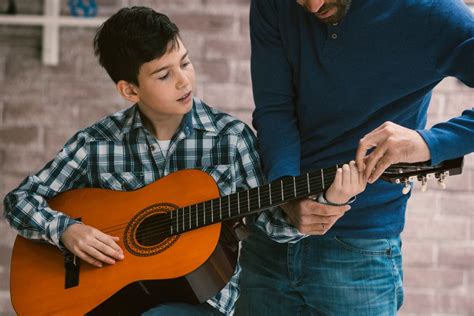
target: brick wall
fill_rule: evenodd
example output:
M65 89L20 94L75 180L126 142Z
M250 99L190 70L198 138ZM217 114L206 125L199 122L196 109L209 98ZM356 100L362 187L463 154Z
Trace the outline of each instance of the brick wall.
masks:
M43 166L75 131L92 123L98 119L127 105L118 96L112 83L103 70L99 68L92 52L91 43L94 32L93 28L62 28L60 34L60 63L55 68L41 65L41 29L37 27L0 26L0 198L17 185L23 178ZM406 301L400 315L474 315L474 164L474 155L467 157L464 175L448 179L448 189L442 192L433 182L429 191L422 194L418 188L410 202L404 236ZM101 15L108 16L124 3L130 5L146 5L168 14L178 25L196 68L198 84L197 95L208 103L231 113L249 123L253 104L250 85L249 65L248 12L249 0L186 0L134 1L104 0L99 2ZM435 91L429 115L429 124L458 115L463 109L474 106L474 92L453 79L443 81ZM8 292L10 254L15 235L4 222L0 222L0 315L13 315ZM20 13L42 13L42 0L17 0ZM0 0L0 11L5 9L7 0ZM63 0L64 14L68 14ZM474 0L466 1L474 4Z

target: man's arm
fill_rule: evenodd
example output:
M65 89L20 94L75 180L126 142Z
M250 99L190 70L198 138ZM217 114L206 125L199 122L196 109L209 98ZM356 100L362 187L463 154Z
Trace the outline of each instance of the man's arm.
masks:
M253 123L258 133L259 144L265 172L269 181L285 176L295 176L300 174L300 142L295 111L291 69L285 54L280 32L276 5L276 1L266 0L252 0L250 14L251 56L251 66L253 93L256 107L253 116Z
M360 142L356 155L357 165L365 171L370 183L376 181L386 168L392 164L400 162L417 162L430 160L433 165L445 160L455 158L469 153L474 152L474 108L464 110L461 115L446 122L436 124L432 128L414 131L390 122L384 124L363 137ZM434 45L433 53L430 57L440 77L454 76L468 86L474 87L474 16L461 0L447 2L441 1L433 1L429 19L429 29L432 30L433 37L430 42ZM367 151L372 147L377 147L372 153L366 156Z

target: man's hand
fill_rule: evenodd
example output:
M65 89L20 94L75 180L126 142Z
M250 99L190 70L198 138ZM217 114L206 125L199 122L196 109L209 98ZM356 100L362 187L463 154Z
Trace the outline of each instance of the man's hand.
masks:
M401 126L391 122L386 122L366 135L360 140L356 155L356 162L359 170L364 170L365 176L370 184L375 182L390 165L401 162L411 163L426 161L430 159L430 154L428 146L419 133L413 130ZM376 147L370 154L366 156L367 150Z
M344 213L350 209L350 206L329 206L321 204L306 198L293 201L281 206L287 215L290 223L298 229L301 233L309 235L324 235Z
M122 260L124 257L122 249L115 243L120 239L117 237L108 235L90 226L83 224L73 224L65 230L60 239L66 248L81 259L97 267L102 267L102 263L115 264L116 260Z

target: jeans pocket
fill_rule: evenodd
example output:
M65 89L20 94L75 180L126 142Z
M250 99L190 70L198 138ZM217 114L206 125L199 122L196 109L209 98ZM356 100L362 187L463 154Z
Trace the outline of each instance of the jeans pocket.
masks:
M338 237L334 237L334 239L339 246L345 250L348 251L364 255L373 256L391 256L392 252L392 246L389 239L380 238L380 239L353 238Z

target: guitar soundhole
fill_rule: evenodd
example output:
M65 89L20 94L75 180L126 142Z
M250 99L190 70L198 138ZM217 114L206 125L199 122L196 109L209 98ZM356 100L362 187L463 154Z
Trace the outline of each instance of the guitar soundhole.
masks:
M136 256L150 256L158 254L164 251L175 243L179 239L180 235L176 235L170 236L170 219L169 212L178 208L176 205L165 203L160 203L149 207L138 212L129 222L124 232L124 244L127 250L132 254Z
M138 243L144 246L152 246L158 244L168 237L169 229L169 224L166 224L166 220L169 220L169 215L165 214L155 214L157 215L152 215L144 219L138 227L136 234L136 239Z

